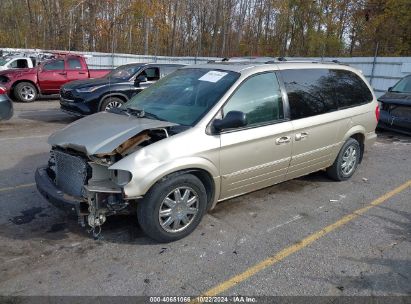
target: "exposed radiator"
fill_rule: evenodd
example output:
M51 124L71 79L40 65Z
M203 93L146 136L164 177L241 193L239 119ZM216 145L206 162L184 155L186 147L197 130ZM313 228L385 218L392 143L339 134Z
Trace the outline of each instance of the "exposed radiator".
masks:
M70 155L70 154L55 150L52 152L54 153L55 167L54 169L56 177L55 179L56 185L63 192L72 196L79 197L83 197L83 185L86 183L88 174L87 173L87 169L88 165L86 160L79 156Z

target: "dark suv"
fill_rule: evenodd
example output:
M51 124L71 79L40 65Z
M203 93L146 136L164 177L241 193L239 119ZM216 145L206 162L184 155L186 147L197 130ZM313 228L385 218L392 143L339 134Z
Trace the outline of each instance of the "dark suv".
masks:
M387 92L382 96L378 100L381 106L380 117L378 125L379 128L391 130L406 134L411 135L411 75L408 75L400 80L394 87L389 88Z
M138 63L134 64L129 64L121 66L111 72L103 78L74 81L63 86L60 90L60 104L63 111L79 116L89 115L98 112L120 107L132 97L161 78L170 73L183 66L182 64L157 64Z

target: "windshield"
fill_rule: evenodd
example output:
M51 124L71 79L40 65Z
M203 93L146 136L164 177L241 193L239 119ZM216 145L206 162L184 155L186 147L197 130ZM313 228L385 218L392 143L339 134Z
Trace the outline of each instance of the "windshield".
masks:
M151 115L160 119L186 126L192 126L206 114L232 85L238 78L240 74L228 71L219 71L207 69L194 68L192 69L184 69L178 70L170 74L141 92L134 97L125 104L125 108L143 110L147 116Z
M407 93L411 93L411 75L409 75L400 80L392 89L391 92Z
M111 72L105 77L109 78L113 78L127 81L128 80L137 73L138 69L139 71L142 65L124 65L126 66L121 66L117 68Z
M0 66L4 66L9 60L10 59L0 58Z

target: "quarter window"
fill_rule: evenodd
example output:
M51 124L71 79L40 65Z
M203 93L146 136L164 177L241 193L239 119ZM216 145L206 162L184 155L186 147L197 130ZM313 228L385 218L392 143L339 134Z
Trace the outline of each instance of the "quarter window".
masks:
M367 103L372 101L373 97L368 87L360 77L354 73L350 71L344 70L331 70L329 76L336 79L335 93L339 108L345 108L359 105Z
M240 111L246 114L248 125L262 124L284 118L281 94L277 79L275 73L270 72L253 76L245 81L234 94L223 108L223 114L225 115L231 111Z

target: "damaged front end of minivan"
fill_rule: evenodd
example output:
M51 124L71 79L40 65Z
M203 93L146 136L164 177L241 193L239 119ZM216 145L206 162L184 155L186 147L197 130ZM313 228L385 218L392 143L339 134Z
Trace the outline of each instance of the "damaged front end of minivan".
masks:
M124 188L132 179L132 171L110 168L117 162L145 147L170 136L170 127L175 126L173 123L145 118L138 118L104 112L78 121L52 135L49 139L51 150L48 165L37 169L35 177L38 190L50 203L78 217L78 221L83 227L90 226L94 236L98 235L102 225L108 216L119 214L128 214L135 209L135 203L140 197L129 195Z

